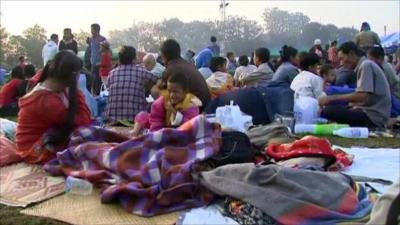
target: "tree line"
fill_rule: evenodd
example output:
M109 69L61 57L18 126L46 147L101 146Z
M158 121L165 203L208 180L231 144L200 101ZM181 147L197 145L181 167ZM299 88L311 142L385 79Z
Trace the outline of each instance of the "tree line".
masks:
M276 8L266 8L263 13L263 23L237 16L230 16L224 21L216 20L184 22L176 18L155 22L135 22L128 28L120 30L112 30L106 35L112 47L118 47L122 45L134 45L139 51L158 52L161 42L168 38L174 38L180 42L183 51L190 49L196 52L208 46L210 36L216 36L224 52L231 51L238 55L250 55L255 48L262 46L269 48L274 55L284 44L293 46L301 50L305 50L312 46L314 40L319 37L324 45L334 40L352 40L358 31L352 28L339 28L332 24L325 25L311 21L309 17L299 12L292 13ZM38 67L42 65L41 51L43 46L47 41L46 30L37 24L23 31L22 35L10 35L4 27L0 27L1 46L0 51L0 64L9 68L16 64L19 56L24 55L28 57L29 61ZM86 47L86 38L90 36L89 32L81 30L74 34L80 51L84 51ZM60 40L63 35L59 34Z

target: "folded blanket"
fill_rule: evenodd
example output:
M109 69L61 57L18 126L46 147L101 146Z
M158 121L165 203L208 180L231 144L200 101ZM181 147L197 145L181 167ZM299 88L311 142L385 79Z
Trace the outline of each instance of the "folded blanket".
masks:
M223 196L229 196L246 202L256 207L280 223L293 225L300 224L335 224L339 222L359 220L369 215L372 205L365 190L360 186L355 185L349 177L335 172L321 172L288 168L275 165L257 166L248 162L248 164L236 164L223 166L208 172L202 172L199 177L200 184L214 193Z
M184 124L177 129L168 128L120 143L121 139L114 142L108 138L108 143L102 142L102 128L87 128L73 135L71 142L77 142L81 141L85 144L76 145L57 154L57 159L45 164L45 170L54 175L70 175L86 179L97 185L101 185L104 188L101 195L101 199L103 203L118 201L124 209L132 213L144 216L148 216L180 210L192 207L199 207L210 201L212 196L207 192L200 189L193 181L191 174L193 165L214 155L219 151L221 140L221 133L219 125L209 123L204 116L198 116Z

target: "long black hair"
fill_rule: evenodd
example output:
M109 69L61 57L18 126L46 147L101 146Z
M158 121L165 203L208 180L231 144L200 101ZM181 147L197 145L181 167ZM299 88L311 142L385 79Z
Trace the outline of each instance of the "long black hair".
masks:
M290 62L291 57L295 57L297 55L298 51L297 49L290 46L284 45L281 50L280 53L281 58L282 62Z
M82 63L80 59L73 53L65 50L58 52L53 60L46 64L39 82L42 82L48 79L54 79L59 82L65 84L69 88L68 99L69 105L67 110L67 114L64 123L61 127L55 127L48 135L45 140L45 144L49 144L53 146L57 146L64 143L67 139L72 131L74 126L74 122L77 109L77 78L82 67Z

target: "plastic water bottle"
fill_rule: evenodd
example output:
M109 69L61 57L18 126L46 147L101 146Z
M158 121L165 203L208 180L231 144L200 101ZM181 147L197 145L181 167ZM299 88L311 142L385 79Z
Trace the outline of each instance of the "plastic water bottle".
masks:
M295 127L295 132L296 134L303 133L309 133L319 135L332 135L335 130L337 130L348 127L350 126L346 124L296 124Z
M368 128L362 127L347 127L349 128L344 128L337 130L333 131L333 134L341 137L350 138L368 138L369 134L369 132Z
M89 182L85 180L77 178L70 176L68 176L65 182L65 184L64 189L66 193L70 193L80 195L90 195L93 189L93 185Z

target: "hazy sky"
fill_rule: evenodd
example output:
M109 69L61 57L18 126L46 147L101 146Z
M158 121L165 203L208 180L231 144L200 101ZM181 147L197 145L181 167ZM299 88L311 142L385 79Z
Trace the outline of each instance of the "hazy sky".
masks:
M0 0L1 26L6 27L7 31L13 34L20 34L24 29L37 23L45 28L48 34L53 33L61 34L64 27L70 27L74 31L85 30L90 32L90 24L96 22L102 26L102 33L107 36L109 30L126 28L132 25L133 21L158 21L168 18L176 17L183 21L215 19L220 19L219 0L187 1L173 1L22 1ZM275 7L292 12L301 12L310 17L311 21L320 22L324 24L331 23L339 27L345 26L349 27L353 26L358 29L363 21L368 21L375 32L382 36L384 32L384 25L387 25L387 33L395 32L400 30L400 1L396 0L392 1L271 1L241 1L227 0L230 4L227 8L226 14L244 16L262 23L262 12L267 7Z

